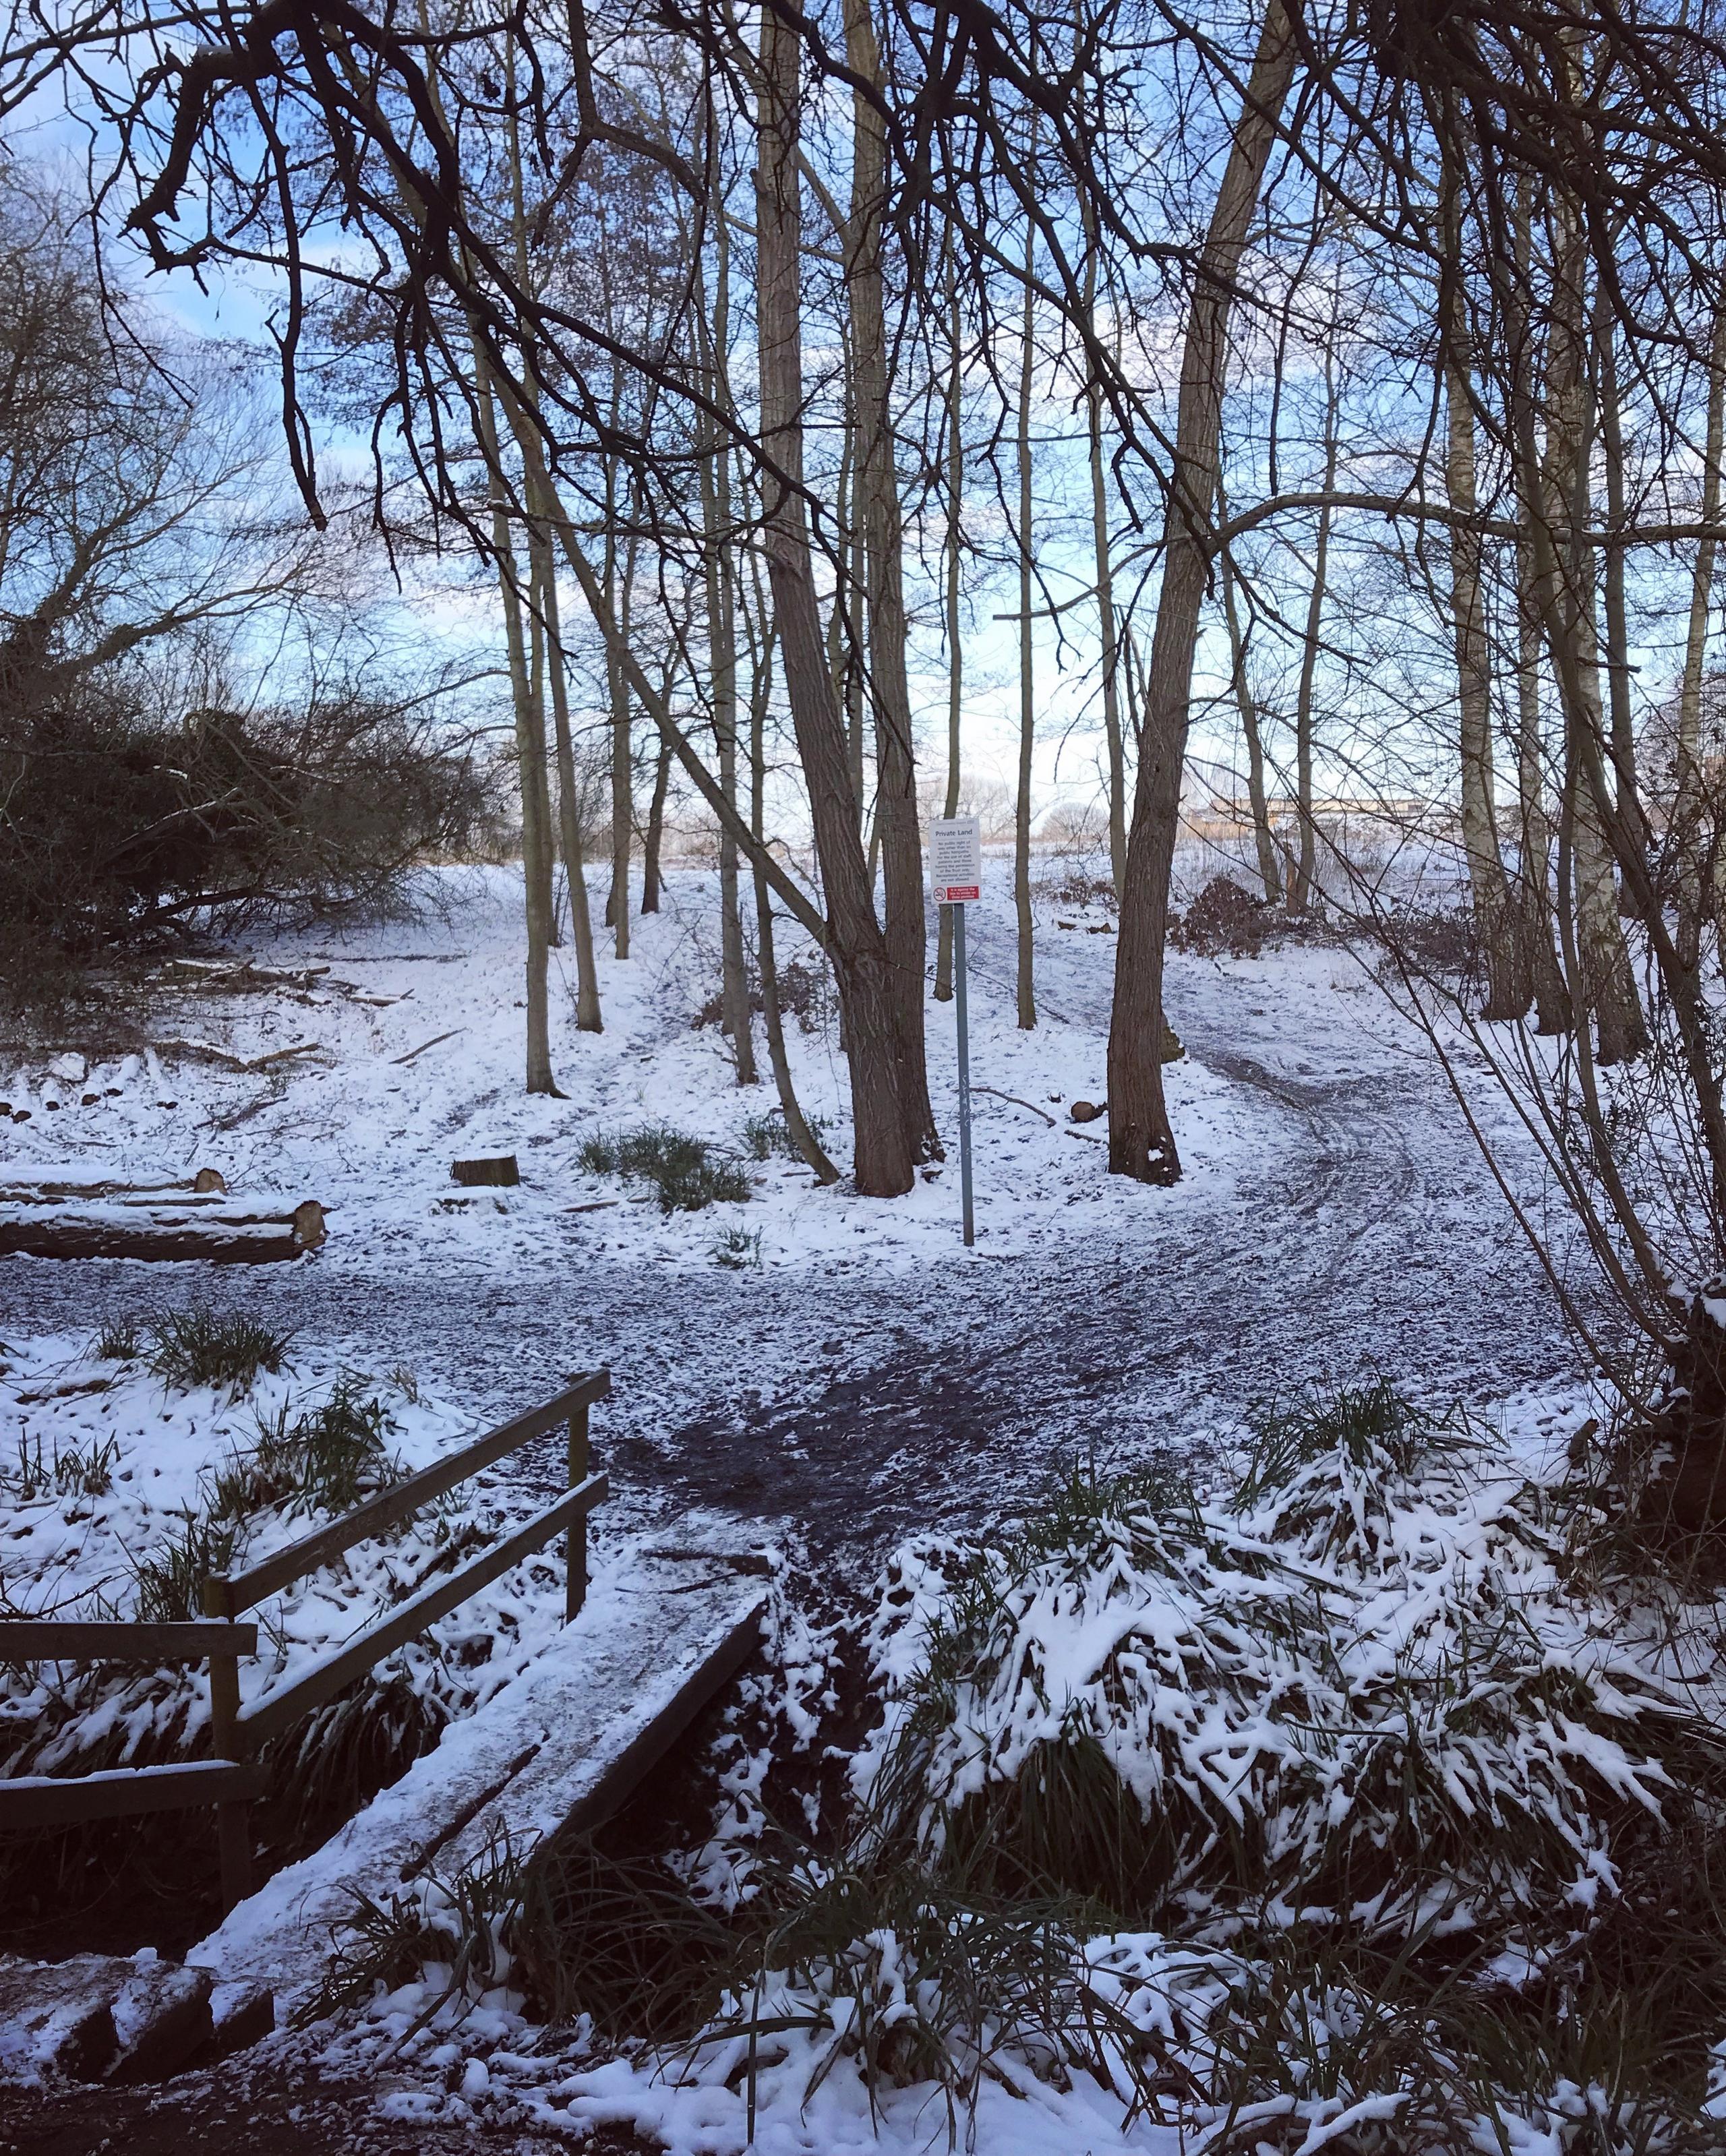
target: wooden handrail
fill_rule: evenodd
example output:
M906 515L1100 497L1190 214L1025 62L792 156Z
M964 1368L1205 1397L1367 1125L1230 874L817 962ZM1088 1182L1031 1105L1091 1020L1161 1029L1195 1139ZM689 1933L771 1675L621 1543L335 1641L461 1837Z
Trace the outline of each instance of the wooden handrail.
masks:
M210 1620L154 1623L0 1619L0 1664L51 1661L193 1662L202 1661L213 1653L250 1656L257 1653L257 1625Z
M428 1585L340 1650L319 1662L288 1689L241 1708L237 1718L237 1733L244 1751L254 1752L336 1694L386 1654L417 1636L422 1630L609 1496L609 1480L604 1474L592 1476L449 1578Z
M611 1394L609 1372L584 1374L551 1400L511 1419L454 1454L424 1468L240 1573L204 1582L205 1607L212 1616L232 1618L366 1539L401 1522L465 1479Z
M565 1619L577 1615L586 1590L587 1514L610 1495L607 1477L588 1473L588 1406L611 1394L609 1372L574 1378L559 1394L412 1476L237 1576L207 1578L201 1585L207 1620L182 1623L135 1624L30 1619L0 1620L0 1664L50 1661L208 1661L213 1759L69 1777L25 1777L0 1781L0 1829L36 1829L208 1803L216 1805L223 1905L229 1909L251 1892L252 1851L247 1805L265 1793L266 1773L250 1756L439 1618L559 1533L568 1532ZM569 1486L558 1500L449 1577L430 1583L280 1692L240 1707L238 1661L257 1652L258 1625L234 1621L239 1611L404 1519L462 1481L559 1424L567 1424Z
M218 1804L242 1803L265 1794L267 1775L261 1765L216 1759L100 1771L77 1778L20 1777L0 1781L0 1830L36 1831L106 1819Z

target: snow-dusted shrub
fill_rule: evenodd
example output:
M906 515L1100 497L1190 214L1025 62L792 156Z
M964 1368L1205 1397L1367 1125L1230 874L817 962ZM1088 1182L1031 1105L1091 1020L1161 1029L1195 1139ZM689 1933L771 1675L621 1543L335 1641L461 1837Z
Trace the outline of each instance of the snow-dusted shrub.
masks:
M586 1172L646 1181L655 1188L662 1213L702 1210L713 1203L747 1199L750 1194L749 1179L736 1162L715 1158L708 1142L662 1125L611 1135L594 1133L583 1141L578 1152L578 1163Z
M1097 1892L1127 1916L1166 1918L1181 1897L1224 1896L1283 1922L1313 1912L1368 1927L1464 1926L1496 1912L1587 1895L1610 1872L1616 1841L1655 1821L1696 1763L1700 1733L1630 1650L1600 1635L1567 1596L1551 1500L1467 1431L1424 1420L1378 1392L1343 1396L1326 1414L1270 1420L1231 1502L1175 1504L1143 1486L1093 1484L1061 1506L1059 1524L996 1546L914 1545L898 1557L875 1637L889 1709L858 1773L881 1842L1004 1884Z

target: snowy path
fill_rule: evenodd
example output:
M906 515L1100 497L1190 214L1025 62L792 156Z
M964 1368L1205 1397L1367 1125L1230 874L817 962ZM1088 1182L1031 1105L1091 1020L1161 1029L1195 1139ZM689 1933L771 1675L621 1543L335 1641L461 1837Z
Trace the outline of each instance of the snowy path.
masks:
M995 1104L998 1168L982 1183L995 1249L966 1260L945 1219L918 1215L915 1240L874 1262L872 1208L806 1194L796 1204L830 1207L805 1262L794 1255L809 1214L746 1213L790 1221L789 1260L731 1272L540 1214L491 1225L506 1248L353 1225L316 1263L246 1271L17 1260L0 1264L0 1332L57 1330L199 1294L264 1310L378 1370L407 1363L445 1394L482 1409L519 1407L576 1367L612 1366L617 1397L595 1424L627 1517L709 1505L801 1527L813 1548L861 1557L902 1531L1013 1509L1065 1458L1188 1447L1256 1398L1376 1369L1425 1394L1489 1400L1571 1366L1552 1301L1433 1069L1340 955L1296 950L1253 962L1175 962L1170 1013L1197 1064L1223 1167L1175 1193L1102 1193L1102 1148ZM994 1004L976 1074L1020 1093L1051 1077L1100 1091L1112 938L1055 930L1040 937L1040 988L1050 1037L1014 1035L1004 1011L1012 945L1004 906L973 924L979 1005ZM937 1113L951 1124L949 1017L930 1005ZM1014 1200L999 1178L1041 1147L1034 1202ZM1066 1058L1028 1077L1008 1070L1009 1055L1053 1055L1058 1029ZM916 1194L919 1204L956 1200L953 1177ZM424 994L404 1025L434 1030ZM670 1054L717 1053L711 1033Z

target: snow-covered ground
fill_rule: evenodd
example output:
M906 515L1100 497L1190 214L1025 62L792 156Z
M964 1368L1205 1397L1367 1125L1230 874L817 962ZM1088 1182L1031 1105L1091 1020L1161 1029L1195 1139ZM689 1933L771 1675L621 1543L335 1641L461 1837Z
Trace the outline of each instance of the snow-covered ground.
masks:
M450 872L423 918L348 937L275 936L238 953L281 971L329 968L311 983L208 996L164 989L152 1032L223 1052L86 1060L73 1047L1 1076L0 1172L39 1176L63 1167L136 1178L215 1166L236 1196L321 1200L330 1238L306 1260L254 1268L0 1260L0 1466L41 1443L49 1484L9 1502L6 1592L33 1610L106 1594L265 1414L362 1371L388 1401L391 1446L410 1463L588 1368L610 1367L615 1397L594 1415L595 1449L619 1495L598 1524L603 1554L675 1517L737 1515L861 1583L907 1532L972 1527L1023 1510L1063 1462L1199 1455L1235 1433L1249 1403L1372 1373L1439 1405L1463 1398L1514 1430L1559 1430L1578 1413L1575 1364L1551 1297L1456 1112L1436 1060L1347 947L1298 943L1245 959L1170 957L1168 1008L1189 1053L1166 1074L1187 1174L1167 1192L1107 1178L1100 1130L1069 1122L1071 1101L1102 1097L1114 939L1107 909L1062 899L1056 863L1038 901L1037 1029L1015 1024L1013 921L1002 875L970 921L979 1242L967 1253L959 1235L953 1005L928 1003L932 1090L949 1158L902 1201L869 1201L752 1149L747 1126L773 1107L771 1084L739 1090L719 1029L694 1022L719 987L714 877L676 870L662 913L637 922L631 959L599 958L605 1033L576 1030L570 953L554 953L553 1060L563 1099L525 1096L519 879L509 870ZM415 2022L438 1996L435 1970L341 2034L283 2039L282 2070L376 2075L398 2123L576 2132L621 2123L694 2156L743 2149L750 2125L738 2087L709 2072L684 2087L533 2034L507 1984ZM137 1370L96 1391L95 1331L198 1301L295 1332L295 1364L253 1401L171 1401ZM852 2067L838 2066L805 2105L809 2048L795 2036L761 2071L755 2147L777 2152L921 2148L946 2138L945 2102L928 2086L900 2091L877 2119ZM985 2087L973 2145L1014 2156L1174 2151L1179 2138L1077 2075L1068 2092ZM583 1167L584 1140L670 1124L744 1165L751 1196L693 1214L661 1214L650 1190ZM830 1011L787 1025L800 1097L842 1165L849 1159L844 1073ZM551 1578L501 1582L479 1628L522 1639L556 1615ZM314 1582L254 1683L282 1682L293 1656L365 1614L349 1606L313 1625ZM521 1511L557 1482L545 1447L501 1471L485 1502ZM53 1482L54 1457L111 1445L110 1487L95 1496ZM458 1189L452 1160L509 1150L521 1163L518 1188ZM383 1577L352 1584L350 1602L396 1591ZM521 1666L511 1636L487 1685Z
M270 1316L330 1354L384 1371L402 1363L479 1414L524 1405L573 1368L609 1364L618 1391L595 1430L629 1502L662 1509L694 1502L800 1524L814 1542L875 1552L897 1531L1015 1502L1066 1453L1191 1443L1249 1399L1377 1368L1422 1391L1489 1399L1568 1366L1551 1300L1458 1118L1431 1055L1347 949L1293 946L1251 959L1170 957L1169 1008L1189 1053L1167 1073L1187 1174L1174 1190L1152 1191L1106 1176L1102 1138L1066 1121L1071 1100L1102 1097L1114 940L1105 910L1039 898L1038 1028L1014 1024L1012 920L1001 876L973 917L973 1069L977 1096L978 1247L959 1241L953 1005L928 1003L932 1086L948 1160L901 1201L819 1188L800 1165L748 1158L744 1125L772 1108L771 1085L739 1090L718 1028L692 1023L719 984L713 877L674 871L664 911L637 922L634 957L599 959L606 1032L576 1031L568 952L554 953L553 1050L562 1100L524 1095L519 883L509 871L451 873L426 917L351 937L275 937L255 950L259 963L331 968L310 992L163 998L153 1028L248 1057L316 1044L258 1073L182 1057L97 1066L79 1079L27 1066L4 1089L15 1119L0 1125L0 1169L38 1173L62 1164L139 1173L218 1167L235 1194L319 1198L329 1209L329 1241L308 1261L246 1269L0 1260L0 1337L60 1331L196 1296ZM664 1216L649 1189L583 1171L583 1140L664 1122L737 1152L753 1179L749 1200ZM831 1019L788 1026L801 1099L847 1159L844 1071ZM511 1149L521 1164L519 1189L458 1190L454 1158Z

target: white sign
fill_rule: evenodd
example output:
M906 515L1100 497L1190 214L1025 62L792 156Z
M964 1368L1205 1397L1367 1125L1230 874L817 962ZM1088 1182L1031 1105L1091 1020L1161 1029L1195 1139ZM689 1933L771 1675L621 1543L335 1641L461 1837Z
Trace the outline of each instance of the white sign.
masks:
M973 815L933 820L930 828L930 860L934 898L937 903L959 904L980 899L981 853L980 819Z

